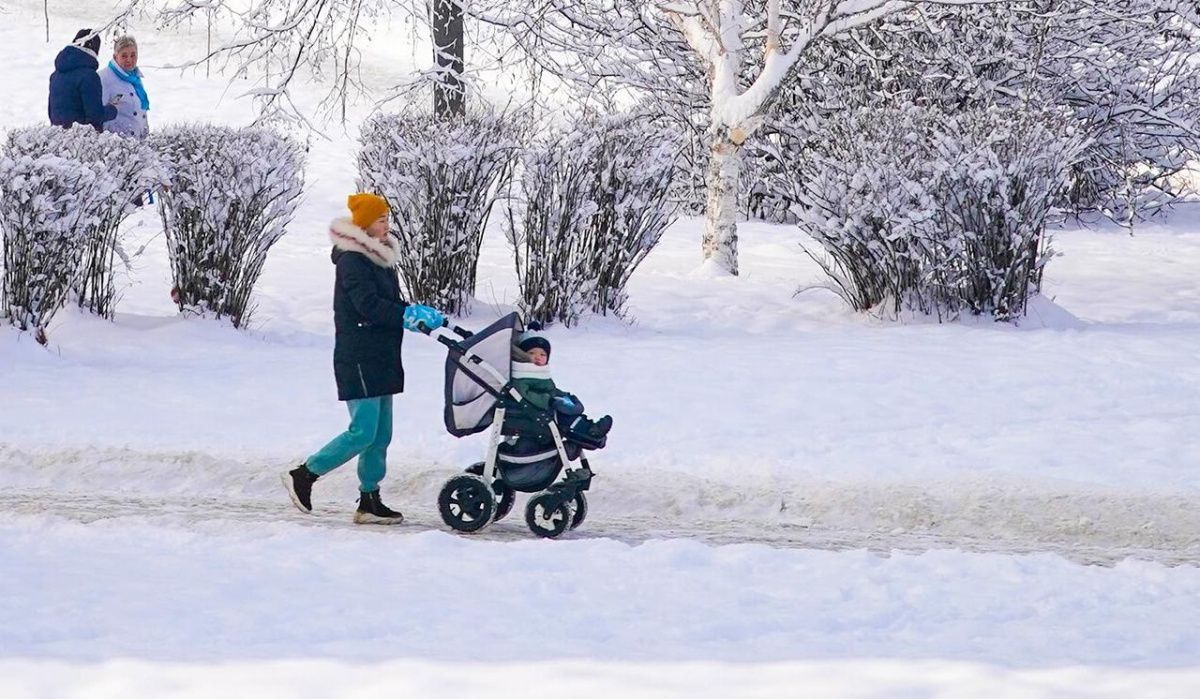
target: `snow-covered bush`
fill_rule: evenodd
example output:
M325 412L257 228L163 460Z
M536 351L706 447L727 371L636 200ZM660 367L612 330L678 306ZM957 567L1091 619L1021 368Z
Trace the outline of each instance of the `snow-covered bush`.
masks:
M1086 145L1063 115L1044 112L1024 113L993 109L946 115L936 109L908 106L893 110L859 109L829 119L827 131L801 165L796 179L804 185L802 206L795 207L803 229L820 244L828 257L809 252L831 278L832 288L857 310L915 311L947 318L966 312L1007 320L1023 314L1028 296L1038 290L1048 254L1045 230L1048 216L1067 188L1069 171Z
M704 131L681 119L675 119L666 123L683 136L683 143L676 166L670 199L678 203L680 213L689 216L704 216L706 203L705 178L708 161L707 145L704 139Z
M585 311L619 314L626 300L625 287L632 273L655 245L674 218L676 208L669 199L681 142L666 131L649 129L641 120L625 117L583 120L569 134L554 134L528 150L524 157L519 193L510 203L507 233L515 252L522 308L527 318L541 322L559 321L570 326Z
M510 115L491 113L450 120L437 120L424 113L413 111L400 115L378 115L362 126L358 158L359 190L378 193L389 202L395 235L399 238L402 253L399 268L407 299L458 314L468 310L474 293L477 264L484 230L496 199L507 184L519 155L524 126Z
M46 344L45 330L53 316L66 303L80 265L80 251L87 243L89 225L95 223L92 214L99 199L111 194L110 182L95 170L80 167L78 162L54 155L6 155L0 156L0 228L3 234L4 254L2 313L7 322L23 330L34 330L39 343Z
M813 63L806 77L787 87L771 120L791 129L836 110L871 106L886 109L900 103L936 106L950 114L994 105L1017 111L1029 107L1067 113L1089 139L1088 149L1071 170L1072 184L1062 203L1078 213L1094 211L1125 222L1168 204L1182 193L1174 177L1200 155L1200 5L1156 0L1112 0L1103 4L1090 0L1018 1L970 6L933 5L893 15L875 27L855 30L849 37L826 42L811 54Z
M522 310L527 319L545 323L556 319L570 325L588 307L587 300L595 283L595 274L589 281L584 249L588 242L584 238L593 207L589 198L590 165L564 143L549 140L530 148L523 156L519 190L509 201L506 235L514 247Z
M1200 7L1195 3L1165 3L1160 0L1113 0L1106 9L1110 16L1098 19L1095 12L1077 2L1066 3L1061 15L1045 17L1039 29L1056 39L1049 48L1052 58L1041 71L1044 83L1055 89L1061 102L1070 106L1074 116L1093 138L1082 162L1073 169L1069 203L1078 211L1097 211L1109 217L1127 222L1169 204L1186 191L1175 185L1174 178L1200 156Z
M235 327L243 327L250 315L250 297L271 246L284 234L302 194L305 148L294 140L267 129L200 125L171 127L153 135L149 141L169 173L169 186L160 196L159 207L166 238L179 309L229 317Z
M46 126L16 129L9 133L4 152L11 157L54 155L76 162L79 168L93 171L97 178L97 188L86 212L76 252L82 261L72 282L78 305L104 317L112 318L116 297L114 257L126 258L119 239L119 226L137 207L136 198L162 183L163 175L153 151L139 141L96 131L87 125L68 129Z

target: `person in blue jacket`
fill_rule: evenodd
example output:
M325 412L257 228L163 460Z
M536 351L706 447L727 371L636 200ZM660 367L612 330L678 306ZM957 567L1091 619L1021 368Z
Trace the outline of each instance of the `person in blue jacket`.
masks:
M432 307L406 303L401 296L396 268L400 253L397 241L389 235L388 206L383 197L363 192L347 198L351 217L334 220L331 225L332 261L336 268L334 299L335 348L333 365L339 400L346 402L351 421L349 427L297 467L281 475L293 504L304 513L312 513L311 492L315 480L357 456L360 499L354 518L355 523L397 524L403 516L382 503L378 486L386 473L386 453L392 437L392 396L403 391L404 373L401 361L401 346L404 329L419 330L419 323L430 329L443 326L444 316Z
M55 71L50 75L48 109L50 124L65 127L75 124L90 124L98 131L102 131L104 122L114 119L118 114L115 106L103 104L101 80L97 72L99 67L98 54L101 42L100 37L90 29L80 29L72 43L60 51L55 60Z

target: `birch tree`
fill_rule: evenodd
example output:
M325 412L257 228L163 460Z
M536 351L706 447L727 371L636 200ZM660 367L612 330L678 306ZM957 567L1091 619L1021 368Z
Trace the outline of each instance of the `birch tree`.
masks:
M738 274L737 236L738 182L744 145L760 126L781 91L796 75L813 45L902 10L928 3L962 5L1002 0L666 0L543 0L533 3L508 0L481 0L473 13L483 21L505 28L542 68L567 81L595 89L605 84L646 92L675 106L698 100L706 104L706 139L709 158L705 178L705 228L702 245L704 258L730 274ZM686 90L700 91L689 99Z
M705 180L706 190L705 229L702 241L703 257L735 276L738 272L737 241L738 181L745 142L760 126L780 91L794 73L806 51L816 41L874 21L909 4L887 0L845 0L838 2L793 3L782 0L768 0L758 8L742 0L702 0L694 2L663 3L659 8L683 36L706 70L710 100L708 131L709 158ZM761 65L748 85L742 80L754 40L763 34Z

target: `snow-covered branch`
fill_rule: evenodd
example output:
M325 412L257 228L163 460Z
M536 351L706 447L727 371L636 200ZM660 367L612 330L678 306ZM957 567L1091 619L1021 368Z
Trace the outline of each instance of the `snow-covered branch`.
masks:
M308 116L290 104L291 86L300 75L315 77L328 88L319 110L323 115L338 112L344 117L348 99L356 93L366 91L358 72L359 46L370 34L371 23L362 22L362 18L402 12L421 22L429 22L424 2L399 0L187 0L158 11L158 19L164 26L183 25L198 22L215 22L232 27L232 36L195 57L165 67L183 70L203 65L213 65L235 78L249 78L262 90L252 93L259 96L260 122L277 117L306 120Z

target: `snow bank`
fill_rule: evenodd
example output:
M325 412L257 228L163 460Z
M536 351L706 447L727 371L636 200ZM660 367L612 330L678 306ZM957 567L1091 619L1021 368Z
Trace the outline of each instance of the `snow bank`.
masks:
M667 697L770 699L801 694L823 697L884 697L988 699L1002 695L1033 699L1170 699L1200 692L1200 672L1173 670L1136 670L1073 666L1040 670L1014 670L963 662L866 660L765 663L594 663L563 661L508 663L401 661L362 663L316 660L204 663L155 663L121 660L90 664L73 664L64 662L0 660L0 692L15 699L72 699L96 696L98 691L126 697L150 696L165 699L194 699L200 697L267 696L282 699L337 697L353 699L383 696L426 697L442 695L450 685L461 695L525 699L532 688L552 688L553 693L578 699L660 699Z
M0 515L0 556L6 571L0 583L0 656L91 663L119 660L198 663L319 658L356 662L398 659L519 663L574 659L607 662L775 662L847 659L975 662L1014 668L1050 668L1079 665L1155 668L1194 666L1200 641L1200 570L1127 560L1113 567L1080 566L1048 554L1021 556L934 551L916 555L779 549L752 544L713 547L685 540L625 544L608 538L559 542L527 539L501 544L439 532L305 526L286 521L255 523L215 520L177 525L129 520L76 523L45 515L31 519Z

